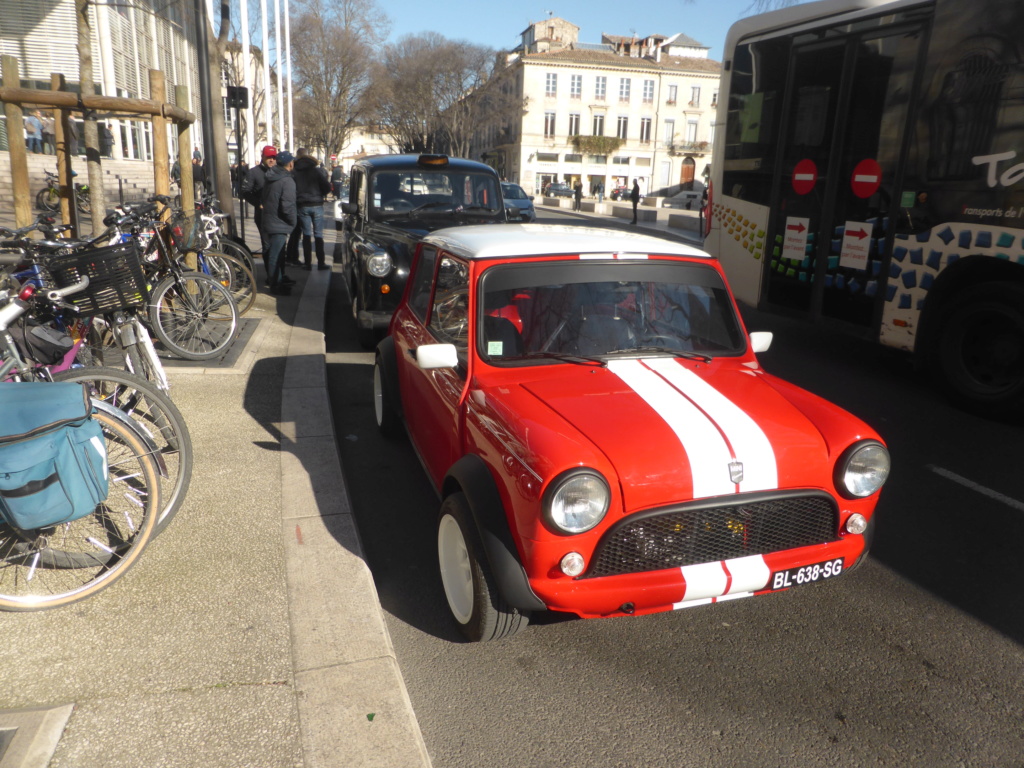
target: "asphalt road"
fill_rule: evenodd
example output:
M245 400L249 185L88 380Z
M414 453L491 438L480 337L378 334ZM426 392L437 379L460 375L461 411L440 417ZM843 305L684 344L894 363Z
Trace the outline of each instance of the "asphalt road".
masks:
M407 440L386 441L376 433L372 411L372 356L358 349L342 286L333 284L327 319L328 370L338 443L361 534L403 674L435 768L547 768L799 766L987 766L1024 767L1024 576L1019 547L1024 537L1024 474L1017 468L1024 449L1024 428L983 421L953 409L925 386L907 358L872 345L754 312L745 312L749 330L774 330L773 347L760 357L765 368L841 405L876 427L890 445L895 468L882 496L873 556L862 569L834 582L775 595L644 617L587 621L561 616L539 616L523 634L504 642L464 644L450 619L436 572L435 529L438 501Z

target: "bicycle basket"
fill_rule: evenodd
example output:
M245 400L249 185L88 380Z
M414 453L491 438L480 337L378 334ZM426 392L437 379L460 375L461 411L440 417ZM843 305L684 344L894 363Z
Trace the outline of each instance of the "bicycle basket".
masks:
M76 250L70 253L56 256L49 261L48 268L57 286L66 287L78 283L84 275L91 280L85 290L67 297L67 301L73 304L83 316L95 315L128 308L146 306L148 298L145 276L142 269L138 249L134 241L100 248Z
M195 213L182 213L175 214L170 223L169 230L172 242L175 248L181 253L202 250L208 247L204 224L199 215Z

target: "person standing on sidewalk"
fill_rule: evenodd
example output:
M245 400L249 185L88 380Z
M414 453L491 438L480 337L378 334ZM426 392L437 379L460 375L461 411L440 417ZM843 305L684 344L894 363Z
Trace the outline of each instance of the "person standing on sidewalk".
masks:
M633 216L632 224L637 225L637 209L640 198L640 190L638 180L634 179L633 187L630 194L630 198L632 202Z
M261 245L261 252L264 256L268 253L269 245L269 240L262 224L262 194L265 183L266 173L275 166L277 151L273 145L267 145L262 149L261 162L247 171L241 183L240 197L253 207L253 220L260 235Z
M583 189L581 181L578 179L574 186L574 206L573 210L579 212L581 208L582 191Z
M331 185L324 168L318 165L316 157L309 154L305 148L300 148L297 153L298 157L293 174L295 180L299 223L302 233L303 269L312 270L312 247L315 242L317 268L321 270L326 269L323 230L323 208L325 197L331 190Z
M27 140L27 148L29 152L39 154L43 152L43 125L40 110L36 111L24 118Z
M283 268L284 252L289 235L297 224L296 188L291 173L294 166L294 157L286 151L276 154L276 164L267 171L261 201L263 214L262 223L269 239L269 248L265 255L268 288L273 295L289 295L293 281L285 277Z
M595 191L597 198L599 204L603 202L604 188L603 182L599 181L598 182L595 188Z
M42 118L43 127L42 132L44 152L47 154L56 155L55 130L55 120L51 113L45 113Z

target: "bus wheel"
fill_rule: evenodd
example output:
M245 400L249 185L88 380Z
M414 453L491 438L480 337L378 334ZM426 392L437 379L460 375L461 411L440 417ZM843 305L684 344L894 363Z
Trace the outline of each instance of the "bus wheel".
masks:
M1024 284L1006 283L983 283L968 289L952 300L945 309L937 346L935 360L942 383L951 399L962 408L980 415L1003 418L1024 415Z

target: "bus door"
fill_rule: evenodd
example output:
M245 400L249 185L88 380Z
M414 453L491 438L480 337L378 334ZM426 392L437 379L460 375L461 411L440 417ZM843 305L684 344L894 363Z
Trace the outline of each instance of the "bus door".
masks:
M899 210L899 200L893 200L904 156L908 113L917 84L916 75L923 50L926 23L921 20L894 24L892 17L834 29L794 38L786 97L783 102L782 138L767 242L774 244L771 259L766 260L765 303L807 314L813 319L832 318L866 328L877 324L885 294L890 244L889 216Z

